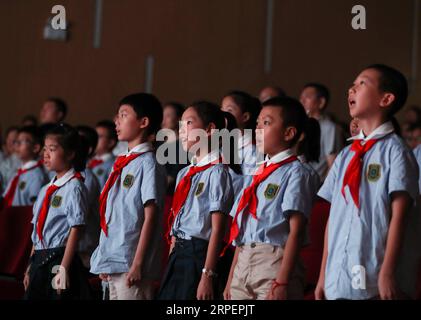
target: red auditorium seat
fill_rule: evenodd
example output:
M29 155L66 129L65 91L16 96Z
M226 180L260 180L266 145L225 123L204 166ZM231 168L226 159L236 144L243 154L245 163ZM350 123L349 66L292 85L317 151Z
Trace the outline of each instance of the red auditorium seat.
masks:
M21 300L23 297L24 293L24 289L22 281L19 281L12 278L2 277L0 277L0 300Z
M18 280L22 279L27 265L32 245L31 239L32 227L31 221L32 217L32 206L26 207L14 207L2 210L0 213L0 273L15 276Z
M328 219L330 207L330 203L320 198L318 198L314 204L310 218L309 227L310 245L303 248L300 255L306 269L306 281L309 288L313 290L318 280L319 274L323 251L325 227ZM312 299L312 292L306 294L306 299Z

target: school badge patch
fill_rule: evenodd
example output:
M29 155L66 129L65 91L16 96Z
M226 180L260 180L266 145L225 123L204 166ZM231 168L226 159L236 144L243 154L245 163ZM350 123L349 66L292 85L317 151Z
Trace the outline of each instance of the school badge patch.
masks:
M379 164L369 164L367 172L367 178L369 182L374 182L378 181L381 176L381 165Z
M124 179L123 182L123 187L128 188L132 187L134 180L134 176L129 174L127 174Z
M203 182L199 182L199 183L196 190L195 195L196 196L198 196L203 192L204 188L204 184Z
M55 196L52 201L51 204L51 205L53 208L57 208L61 206L62 201L62 197L60 196Z
M25 189L26 185L26 182L25 181L21 181L19 184L19 189L21 190Z
M273 184L268 184L264 193L265 198L268 199L273 199L276 195L279 189L279 185Z

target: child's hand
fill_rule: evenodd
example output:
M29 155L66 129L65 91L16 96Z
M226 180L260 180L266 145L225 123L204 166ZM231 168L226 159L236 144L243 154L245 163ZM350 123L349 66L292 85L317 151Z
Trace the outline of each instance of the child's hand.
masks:
M200 300L213 300L213 293L212 278L202 274L202 275L197 291L197 299Z
M399 290L397 286L396 282L393 276L391 275L383 275L380 271L378 282L379 291L380 299L383 300L394 300L399 298Z
M27 273L29 272L25 273L23 281L24 289L26 292L29 285L30 278L29 277L29 273Z
M107 274L101 273L103 274L99 274L99 277L102 281L107 282L108 282L108 274Z
M224 300L231 300L230 289L230 283L227 283L223 293Z
M141 268L133 265L132 266L126 276L126 284L128 288L129 288L135 284L140 282L142 278L141 273Z
M315 289L314 296L315 294L315 300L324 300L326 299L325 294L324 287L324 283L322 281L318 281L317 285Z
M269 293L266 298L266 300L287 300L287 286L283 285L278 285L280 286L272 286L272 287L269 292Z

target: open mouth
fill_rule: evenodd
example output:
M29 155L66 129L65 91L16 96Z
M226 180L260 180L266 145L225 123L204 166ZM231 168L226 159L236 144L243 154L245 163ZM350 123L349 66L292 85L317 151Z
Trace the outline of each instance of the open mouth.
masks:
M349 99L348 102L351 107L355 106L356 103L355 100L351 99Z

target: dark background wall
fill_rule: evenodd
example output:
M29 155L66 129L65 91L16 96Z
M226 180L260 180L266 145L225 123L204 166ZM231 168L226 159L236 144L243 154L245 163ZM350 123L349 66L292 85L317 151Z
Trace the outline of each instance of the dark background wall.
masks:
M356 1L300 0L274 0L272 67L270 74L264 74L264 63L267 1L263 0L103 0L101 47L93 49L93 35L95 0L0 0L0 104L0 124L3 128L12 124L19 124L23 115L32 113L37 115L43 100L49 96L62 96L71 106L68 122L94 124L97 120L113 117L119 99L129 93L143 90L145 83L145 58L150 54L154 56L155 65L152 91L163 101L176 100L187 103L202 97L219 102L223 94L231 89L242 89L255 94L266 84L279 84L291 95L297 96L303 84L309 81L319 81L329 86L332 93L331 111L343 120L348 120L346 97L347 89L363 66L375 62L381 62L393 65L410 77L413 28L414 0L391 1L379 0ZM65 5L72 38L67 42L43 41L42 34L46 19L51 16L51 7L56 4ZM351 28L351 8L358 3L367 8L367 30L356 31ZM421 103L421 61L417 71L419 81L412 83L410 103ZM417 60L421 60L421 49ZM421 12L417 14L421 21Z

